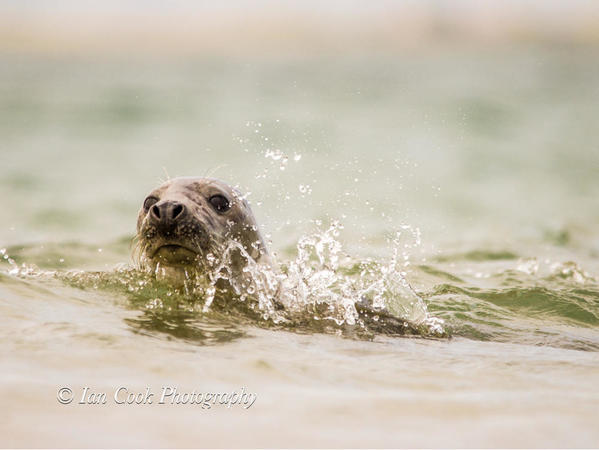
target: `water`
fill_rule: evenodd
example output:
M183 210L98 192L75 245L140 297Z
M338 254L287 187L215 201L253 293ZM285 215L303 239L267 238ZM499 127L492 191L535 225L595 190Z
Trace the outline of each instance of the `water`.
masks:
M3 445L114 446L597 446L599 351L599 198L596 106L599 101L599 60L596 48L522 47L500 49L450 49L350 57L237 59L66 59L3 55L0 62L0 193L2 200L0 281L2 390L6 414L1 423ZM179 291L131 268L130 253L137 211L147 192L165 178L180 175L210 175L229 181L245 191L277 262L274 275L285 285L285 313L268 310L263 284L248 298L210 296L209 285ZM251 408L173 404L116 405L111 397L121 385L135 393L175 386L179 392L229 392L243 388L257 396ZM391 335L382 318L365 323L353 305L363 297L386 305L393 315L420 325L413 337ZM67 386L80 397L85 387L108 394L107 405L59 404L56 391Z

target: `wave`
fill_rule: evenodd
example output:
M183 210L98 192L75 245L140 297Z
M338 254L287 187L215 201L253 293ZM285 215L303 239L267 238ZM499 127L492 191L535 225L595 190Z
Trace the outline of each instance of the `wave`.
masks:
M121 263L106 271L59 269L62 263L50 262L71 259L71 264L96 262L100 254L96 247L77 243L13 247L0 253L7 268L0 284L16 278L39 284L51 279L76 289L100 291L124 298L126 306L138 312L136 317L127 319L127 324L134 332L146 335L165 336L203 344L214 344L245 337L245 325L289 330L304 333L335 333L350 337L373 339L380 335L411 336L430 338L455 337L599 351L599 285L596 279L572 261L539 263L536 258L524 258L509 250L473 250L438 255L425 264L411 265L410 254L419 244L418 231L406 226L390 239L391 256L386 259L356 258L346 254L338 238L341 225L334 221L328 229L298 239L295 257L278 263L272 268L249 264L246 270L249 277L239 284L230 279L232 289L220 290L218 280L227 279L226 258L206 277L192 277L180 288L156 279L156 275ZM122 239L105 247L102 258L121 258L128 240ZM42 269L25 260L40 262L54 268ZM229 251L244 251L234 245ZM414 289L408 280L413 280L418 289Z

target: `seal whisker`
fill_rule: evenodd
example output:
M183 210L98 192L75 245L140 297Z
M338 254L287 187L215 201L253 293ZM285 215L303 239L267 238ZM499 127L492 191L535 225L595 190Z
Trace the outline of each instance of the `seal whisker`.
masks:
M222 168L227 167L227 164L221 164L211 169L208 169L204 176L207 177L212 177L216 172Z

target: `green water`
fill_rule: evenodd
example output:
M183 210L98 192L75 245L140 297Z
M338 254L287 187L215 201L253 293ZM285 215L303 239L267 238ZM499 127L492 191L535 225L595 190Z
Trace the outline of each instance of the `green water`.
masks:
M118 445L126 435L129 445L422 446L597 446L597 388L599 337L599 126L599 52L593 48L522 47L506 49L434 50L374 56L252 59L67 59L4 55L0 59L0 245L7 257L0 265L0 306L2 310L2 392L11 394L6 445ZM319 316L283 326L250 314L229 298L204 312L202 297L174 291L130 270L130 248L137 212L147 192L169 176L210 174L245 190L281 271L293 266L303 237L322 236L331 223L339 222L339 262L325 291L313 284L308 303L298 303L310 317L315 300L334 303L337 294L357 291L380 277L362 268L374 267L385 281L387 307L396 315L413 320L419 313L408 306L420 297L432 318L444 319L442 339L407 339L376 332L358 333ZM205 439L188 427L199 420L190 408L173 408L164 419L156 408L111 408L111 419L96 409L56 404L56 390L64 385L111 389L121 383L145 387L168 383L210 389L250 384L259 396L250 413L209 414L200 419L216 433ZM34 438L16 415L50 424ZM382 275L395 256L394 273L405 272L399 281ZM66 419L77 425L71 434L55 425ZM112 431L97 441L88 440L101 426ZM329 269L315 259L308 264L313 273ZM217 437L229 427L241 430L239 436ZM142 425L165 420L171 431ZM133 416L135 420L126 427L121 420ZM295 432L282 426L297 423Z

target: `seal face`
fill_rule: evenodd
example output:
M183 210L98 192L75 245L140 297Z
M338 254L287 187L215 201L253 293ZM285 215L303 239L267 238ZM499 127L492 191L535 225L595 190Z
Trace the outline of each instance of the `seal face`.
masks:
M164 269L171 273L206 268L206 263L218 258L233 241L243 247L244 253L257 262L268 262L267 250L248 203L236 189L217 179L193 177L173 178L153 190L145 199L138 214L137 225L137 243L140 265L154 269L159 268ZM239 261L233 263L241 265Z

